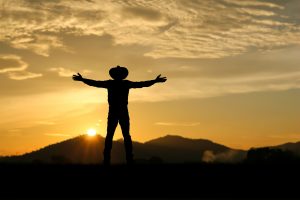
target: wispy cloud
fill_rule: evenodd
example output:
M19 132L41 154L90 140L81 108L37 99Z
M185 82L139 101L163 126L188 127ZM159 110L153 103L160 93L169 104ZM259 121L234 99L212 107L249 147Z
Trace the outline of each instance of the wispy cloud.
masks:
M162 86L143 90L132 91L130 101L158 101L191 98L203 98L231 94L264 91L284 90L294 88L300 88L298 68L295 63L299 63L298 55L290 56L290 51L284 51L276 53L276 50L296 44L300 44L300 23L295 19L296 13L286 11L286 3L279 3L267 1L239 1L235 0L205 1L187 1L175 0L170 2L160 1L105 1L59 1L19 1L3 1L1 8L2 16L0 20L0 41L4 42L15 48L29 50L44 56L50 55L52 48L67 49L66 35L76 39L85 36L101 36L108 34L113 46L110 51L117 45L130 45L146 47L145 55L155 58L173 57L186 59L182 65L178 67L177 60L170 59L169 66L160 68L161 73L169 78L168 82ZM2 58L3 62L11 62L11 64L0 65L0 72L15 80L24 80L30 78L42 77L42 73L27 72L29 66L20 56L10 55ZM54 64L49 70L61 77L69 77L77 71L79 67L70 68L66 65ZM236 62L239 56L233 57L234 61L225 60L234 55L245 56L242 62ZM207 60L218 62L219 59L198 59L200 58L223 58L219 64L207 63ZM287 58L284 62L270 62L283 55ZM255 57L245 57L250 52L259 52ZM151 68L149 72L154 72L158 70ZM292 52L300 52L296 48ZM264 61L259 56L265 56ZM75 45L73 51L78 50ZM87 52L91 49L83 49ZM268 55L270 51L274 52Z
M57 48L66 49L61 41L58 37L40 34L35 34L28 37L29 36L20 36L13 38L10 40L10 44L15 48L20 49L27 49L31 50L37 54L44 56L49 56L50 50L54 48Z
M59 76L64 77L70 77L75 74L78 73L74 71L74 70L62 67L52 67L54 68L50 68L49 71L53 72L57 72ZM82 75L87 75L91 73L93 71L86 69L82 69L84 70L80 70L80 73L84 74Z
M0 55L0 73L5 73L9 72L22 71L27 69L28 68L28 64L21 59L22 58L16 55L11 55L7 54L9 55Z
M12 72L8 74L8 77L13 80L23 80L35 78L41 77L44 76L40 73L36 73L25 71L22 71L18 72Z
M160 86L160 87L155 86L146 90L142 90L132 91L131 94L130 100L135 101L168 101L176 99L183 99L204 98L228 95L229 94L238 94L254 92L271 91L280 91L300 88L300 71L292 71L290 72L281 72L281 75L277 72L265 72L224 77L211 77L207 78L193 77L177 78L168 80L168 83Z
M75 75L75 71L73 71L73 70L61 67L57 67L59 68L51 68L48 70L55 72L57 72L59 76L64 77L71 77L74 73Z
M157 58L173 57L188 58L220 58L245 53L254 47L261 50L274 48L292 44L300 44L300 27L288 16L283 15L285 6L265 1L238 1L234 0L210 1L185 1L175 0L171 2L165 1L105 1L97 0L93 1L36 1L3 1L0 9L2 14L0 22L1 27L0 40L9 44L14 48L29 49L40 55L48 56L52 48L67 49L59 34L82 35L99 35L108 34L114 37L115 43L120 45L135 44L151 47L145 55Z
M259 9L247 8L240 8L238 11L242 13L243 13L256 16L273 16L277 14L271 11L263 10Z
M15 80L23 80L40 77L43 75L40 73L35 73L27 71L28 65L25 61L23 61L21 57L16 55L0 55L0 74L7 74L10 79Z
M268 8L273 8L284 9L284 7L274 3L268 2L259 1L247 0L239 1L241 0L223 0L227 3L228 3L240 6L248 6L246 7L251 6L249 7L253 6L255 7L260 6Z

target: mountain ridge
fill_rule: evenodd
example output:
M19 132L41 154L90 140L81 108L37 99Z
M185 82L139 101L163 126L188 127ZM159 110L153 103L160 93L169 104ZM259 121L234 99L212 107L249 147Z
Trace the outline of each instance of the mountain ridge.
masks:
M137 162L142 163L147 163L151 162L158 163L187 163L210 162L220 162L235 163L240 162L246 157L247 151L238 149L233 149L224 145L216 143L207 139L192 139L177 135L167 134L167 135L150 140L143 143L134 141L133 140L134 156ZM62 141L57 143L51 144L34 151L17 156L10 156L0 157L0 162L33 163L60 163L65 164L69 163L78 164L95 164L100 163L103 159L102 150L103 152L104 142L105 138L99 135L92 137L85 135L79 135L79 136ZM112 163L119 164L125 162L125 152L122 138L113 142L112 157ZM283 150L296 151L296 154L300 155L300 142L290 143L292 142L270 147L271 148L279 148Z

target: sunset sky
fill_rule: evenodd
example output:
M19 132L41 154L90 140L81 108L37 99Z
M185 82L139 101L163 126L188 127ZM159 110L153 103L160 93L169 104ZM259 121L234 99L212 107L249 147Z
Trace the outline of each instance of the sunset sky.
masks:
M98 134L105 136L107 112L107 94L105 89L94 88L72 80L71 76L79 71L84 77L99 80L110 79L108 70L117 65L126 66L129 70L128 79L135 81L150 80L161 74L168 78L168 82L155 84L152 88L132 89L130 93L129 108L131 119L131 133L133 140L142 142L169 134L193 138L203 138L235 148L247 149L254 147L300 141L300 0L294 0L169 0L84 0L73 1L63 0L0 0L0 155L21 154L47 145L83 134L90 128L97 130ZM118 126L115 139L123 137Z

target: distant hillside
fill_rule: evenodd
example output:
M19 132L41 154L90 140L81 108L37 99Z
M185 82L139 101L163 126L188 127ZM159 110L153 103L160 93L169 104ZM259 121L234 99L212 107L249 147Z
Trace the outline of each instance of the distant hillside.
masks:
M246 152L241 150L235 150L220 144L215 143L211 141L203 139L190 139L178 136L168 135L143 143L133 142L134 152L135 158L137 162L170 163L199 162L203 161L210 162L237 162L242 160L246 157ZM14 156L1 158L2 162L22 162L33 163L70 163L93 164L102 162L103 157L102 153L104 145L104 138L100 136L93 137L93 138L83 135L65 141L50 145L36 151L19 156ZM121 139L113 142L112 159L112 163L125 163L125 154L123 142Z
M147 148L147 152L151 153L151 154L161 158L166 161L173 162L197 162L202 161L205 155L209 152L213 155L218 155L223 153L224 154L233 151L233 150L226 146L214 143L211 141L203 139L190 139L179 136L167 135L168 136L158 138L144 143L144 147ZM216 161L213 157L211 161Z
M286 143L281 145L275 146L274 147L274 148L278 148L283 150L287 150L292 152L299 156L300 156L300 142L295 142L297 143Z
M101 136L97 136L93 138L90 138L86 136L79 136L74 138L50 145L35 151L18 156L12 156L3 158L5 161L16 162L52 163L94 163L99 161L99 148L103 147L104 140Z

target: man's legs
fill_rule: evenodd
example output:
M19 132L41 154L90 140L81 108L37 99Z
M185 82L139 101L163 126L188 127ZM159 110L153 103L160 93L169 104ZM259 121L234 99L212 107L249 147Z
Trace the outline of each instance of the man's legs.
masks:
M105 145L103 153L104 159L104 164L110 165L110 157L112 146L114 133L118 123L118 117L114 114L110 112L109 111L107 126L107 134L105 140Z
M126 154L126 159L128 164L131 164L133 162L132 143L132 142L129 130L130 126L129 114L128 113L127 109L123 111L122 114L119 119L120 127L121 125L122 132L124 139L124 143Z

